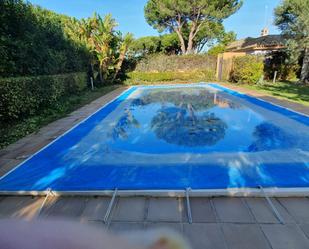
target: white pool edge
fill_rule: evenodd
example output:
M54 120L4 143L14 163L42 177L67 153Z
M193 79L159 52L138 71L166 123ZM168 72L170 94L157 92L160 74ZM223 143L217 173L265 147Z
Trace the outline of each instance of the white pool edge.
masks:
M309 187L291 188L277 188L274 187L270 188L264 188L263 191L259 188L239 188L217 189L190 189L190 197L216 197L220 196L233 197L265 197L265 193L269 197L309 197ZM112 196L115 190L102 190L80 191L59 191L47 190L45 191L0 191L0 195L23 196L45 196L48 194L52 193L53 196ZM117 190L117 196L124 197L144 196L149 197L185 197L186 193L186 190L168 190L166 189L150 190L144 189L146 190Z

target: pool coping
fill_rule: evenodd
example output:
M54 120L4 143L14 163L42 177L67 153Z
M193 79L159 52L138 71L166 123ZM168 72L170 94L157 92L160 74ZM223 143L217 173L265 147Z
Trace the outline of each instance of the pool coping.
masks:
M265 197L265 195L272 197L309 197L309 187L280 188L274 187L261 189L257 187L258 188L237 188L215 189L194 189L190 190L190 196L197 197L227 196L240 197ZM82 196L86 195L95 196L111 196L116 190L80 191L54 191L49 189L44 191L0 191L0 195L20 195L45 196L51 193L56 196ZM104 104L99 108L86 117L59 136L37 151L25 160L21 162L0 177L0 181L2 179L49 146L64 136L79 125L84 122L111 103L127 92L129 92L132 88L141 87L152 87L152 85L132 85ZM117 190L117 196L143 196L166 197L184 197L186 194L186 190L159 189L155 190ZM302 116L309 117L308 115L263 99L251 95L238 90L234 90L228 87L220 85L219 83L214 83L198 82L200 83L155 85L154 87L166 86L189 85L187 86L198 85L202 85L204 86L209 84L209 87L216 89L211 85L216 85L227 90L245 96L256 99L275 106L295 113Z
M117 196L122 197L134 197L138 196L161 197L185 197L188 190L190 197L218 197L222 196L231 197L309 197L309 187L291 188L280 188L272 187L270 188L238 188L216 189L197 189L171 190L164 189L152 190L120 190L116 189L114 190L105 190L77 191L55 191L51 189L48 189L44 191L0 191L0 195L15 196L46 196L50 195L55 196L113 196L116 190L117 192Z

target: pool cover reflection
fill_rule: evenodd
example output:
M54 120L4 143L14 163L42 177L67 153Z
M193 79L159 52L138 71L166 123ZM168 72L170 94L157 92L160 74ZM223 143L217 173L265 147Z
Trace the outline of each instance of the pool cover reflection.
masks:
M128 190L183 189L189 187L196 189L219 189L263 186L268 187L309 187L309 138L308 117L232 91L213 84L160 86L146 87L133 87L83 122L1 179L0 190L5 191L35 190L40 191L49 188L60 191L81 191L123 189Z

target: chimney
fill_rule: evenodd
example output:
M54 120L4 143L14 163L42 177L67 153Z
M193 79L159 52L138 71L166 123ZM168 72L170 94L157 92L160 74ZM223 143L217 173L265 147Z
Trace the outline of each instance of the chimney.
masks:
M262 29L261 32L261 36L267 36L269 33L269 31L267 27L266 27Z

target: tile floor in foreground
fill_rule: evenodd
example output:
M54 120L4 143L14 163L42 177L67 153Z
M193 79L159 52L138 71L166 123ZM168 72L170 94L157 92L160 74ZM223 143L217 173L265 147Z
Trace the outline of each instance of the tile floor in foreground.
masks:
M107 197L49 197L40 214L38 212L45 197L26 197L3 196L0 200L0 218L10 217L27 219L65 217L79 222L91 224L108 229L112 232L117 233L140 230L145 230L163 227L177 231L187 238L194 249L213 249L217 248L230 249L268 248L279 249L304 249L309 248L309 198L271 198L273 203L284 220L284 224L281 224L264 198L242 198L216 197L212 198L194 197L190 198L193 224L189 224L186 206L186 200L182 198L160 197L120 197L116 198L108 220L104 223L104 217L107 211L111 198Z

